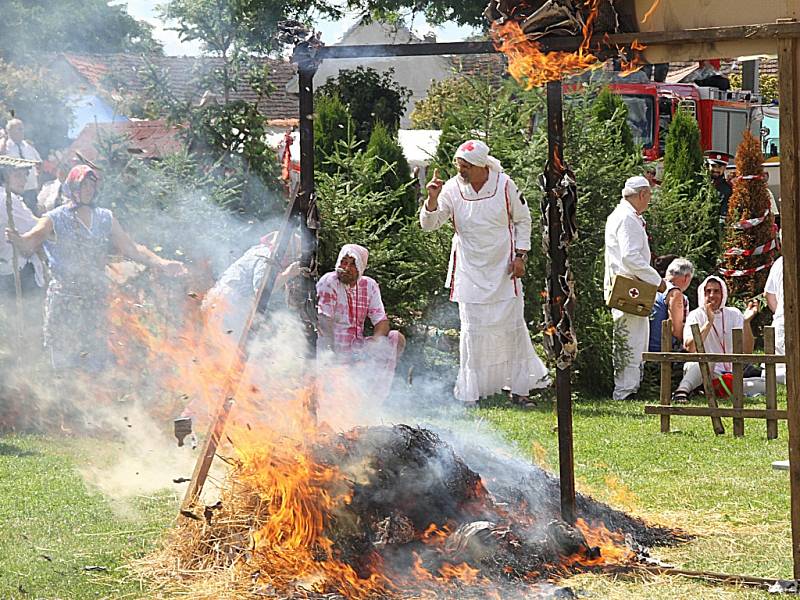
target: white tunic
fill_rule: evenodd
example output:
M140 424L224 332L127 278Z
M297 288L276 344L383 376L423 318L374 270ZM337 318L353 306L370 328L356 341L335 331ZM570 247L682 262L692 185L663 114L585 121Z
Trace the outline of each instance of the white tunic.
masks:
M608 299L611 293L614 275L618 274L639 279L653 285L660 285L662 278L650 264L651 255L644 220L629 202L623 199L609 216L606 222L605 233L605 263L604 286L605 298Z
M451 289L450 300L461 303L490 304L511 299L522 293L520 281L509 276L509 267L514 257L515 249L530 250L531 215L515 184L507 174L490 170L488 179L477 193L470 184L463 183L457 178L452 178L445 183L438 199L437 211L428 211L424 204L420 213L420 224L424 230L434 230L451 220L455 229L446 284Z
M16 230L23 235L36 225L37 219L18 195L12 193L12 211ZM13 246L3 238L0 242L0 275L13 275ZM34 266L36 282L41 288L44 284L44 274L43 265L39 257L35 254L28 256L18 253L18 269L21 270L29 262ZM7 213L5 203L6 197L5 188L0 185L0 231L4 230L8 225Z
M31 143L24 139L19 145L8 137L5 141L5 148L2 153L7 156L16 157L41 162L41 158L38 152ZM38 190L38 168L34 167L29 169L24 190L27 191L34 190Z

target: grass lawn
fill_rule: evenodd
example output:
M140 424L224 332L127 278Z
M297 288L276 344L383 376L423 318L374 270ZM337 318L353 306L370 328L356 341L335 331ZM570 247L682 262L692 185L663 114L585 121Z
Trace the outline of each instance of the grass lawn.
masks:
M96 440L46 439L39 436L0 436L0 596L3 600L34 599L61 599L65 600L148 597L123 567L128 560L148 552L175 515L176 498L166 493L148 497L135 497L124 503L111 503L99 493L88 488L77 469L89 457L95 463L105 454L113 461L113 444Z
M786 426L781 422L779 440L766 441L764 421L746 420L746 438L733 439L729 419L725 436L714 436L708 418L673 417L674 434L660 434L658 417L643 416L644 402L576 401L574 416L576 473L579 490L654 522L681 527L698 538L682 547L655 549L654 554L663 560L687 569L787 578L791 576L788 473L771 470L771 461L786 458ZM117 449L111 442L12 435L0 438L0 596L3 600L35 598L62 599L149 597L125 569L126 562L149 551L172 522L177 502L173 492L135 497L125 505L113 503L86 484L77 469L88 458L115 461ZM765 592L710 585L676 577L611 576L586 574L564 582L597 598L686 599L769 597ZM484 420L533 461L557 471L557 440L554 404L548 403L528 412L499 404L472 411L471 418ZM85 570L93 565L104 570Z

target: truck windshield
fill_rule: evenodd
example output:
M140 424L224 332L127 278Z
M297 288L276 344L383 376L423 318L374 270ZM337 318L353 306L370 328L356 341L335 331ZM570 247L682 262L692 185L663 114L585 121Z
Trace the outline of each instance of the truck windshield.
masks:
M653 147L654 137L654 99L652 96L642 95L622 94L621 97L627 106L628 112L628 123L633 135L635 143L640 144L647 149Z

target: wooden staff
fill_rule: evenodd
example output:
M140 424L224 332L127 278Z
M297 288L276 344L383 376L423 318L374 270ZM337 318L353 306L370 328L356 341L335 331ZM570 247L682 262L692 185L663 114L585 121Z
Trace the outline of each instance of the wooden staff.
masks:
M23 324L23 312L21 282L20 274L18 266L18 252L15 245L11 243L12 249L12 266L14 278L17 316L16 324L17 335L21 343L23 336L24 329ZM16 229L13 212L13 203L12 194L7 179L5 182L7 226L12 232L16 233Z
M199 497L207 477L228 418L234 403L234 397L242 376L247 361L246 346L253 320L262 300L268 301L272 293L281 261L285 253L295 225L295 219L299 207L298 196L295 195L289 205L265 274L256 293L248 318L238 341L237 354L242 359L232 365L228 373L223 391L221 403L214 418L211 423L181 507L182 514L189 509Z

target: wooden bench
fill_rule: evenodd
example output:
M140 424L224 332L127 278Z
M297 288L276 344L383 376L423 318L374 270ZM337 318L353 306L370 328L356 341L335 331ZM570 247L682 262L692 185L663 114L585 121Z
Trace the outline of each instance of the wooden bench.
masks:
M698 353L671 352L672 329L671 320L662 321L661 352L648 352L643 355L643 360L660 363L660 405L645 405L645 414L661 415L661 433L670 433L670 415L711 417L714 432L719 435L725 432L721 417L733 417L733 434L737 437L744 436L744 419L766 419L767 439L776 439L778 435L777 420L787 420L787 411L777 409L777 395L776 364L786 363L785 356L775 355L775 332L773 327L764 327L765 355L743 354L743 330L733 329L733 354L706 353L697 324L691 326ZM672 389L671 379L672 363L699 362L708 407L690 406L675 406L671 405ZM765 365L766 409L744 409L744 366L751 363ZM733 364L732 408L724 408L719 406L714 392L709 362L728 362Z

